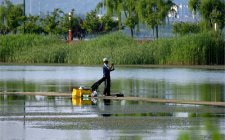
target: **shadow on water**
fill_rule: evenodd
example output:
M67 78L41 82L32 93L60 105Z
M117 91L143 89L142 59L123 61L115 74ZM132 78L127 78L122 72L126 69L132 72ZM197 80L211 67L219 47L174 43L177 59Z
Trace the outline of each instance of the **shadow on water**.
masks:
M106 106L110 106L111 104L111 100L107 99L103 99L104 105ZM103 113L102 116L105 117L110 117L112 115L109 113Z

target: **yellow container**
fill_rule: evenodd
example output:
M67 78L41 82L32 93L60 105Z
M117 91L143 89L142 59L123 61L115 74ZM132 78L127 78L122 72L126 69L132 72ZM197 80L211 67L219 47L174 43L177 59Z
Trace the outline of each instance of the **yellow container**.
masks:
M88 99L76 98L72 98L72 104L75 106L87 105L91 105L92 103L91 99L87 98Z
M91 97L92 91L91 89L87 88L83 88L79 87L81 88L73 88L72 94L72 98L76 98L87 97Z

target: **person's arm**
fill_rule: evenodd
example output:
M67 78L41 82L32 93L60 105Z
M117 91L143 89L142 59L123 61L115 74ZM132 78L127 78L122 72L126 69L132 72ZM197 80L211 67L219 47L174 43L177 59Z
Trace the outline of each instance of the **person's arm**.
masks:
M110 71L114 71L115 70L114 65L114 63L112 63L110 67Z

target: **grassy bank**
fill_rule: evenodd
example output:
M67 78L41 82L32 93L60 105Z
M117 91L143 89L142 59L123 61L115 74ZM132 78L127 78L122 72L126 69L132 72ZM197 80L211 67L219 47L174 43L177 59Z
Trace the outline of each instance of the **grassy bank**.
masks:
M123 33L115 33L99 37L89 41L82 41L70 44L67 44L54 36L26 35L14 35L0 36L0 62L21 63L55 63L78 64L101 64L102 58L107 57L117 64L165 64L188 65L197 65L220 64L224 64L225 50L225 43L222 36L212 33L204 33L167 39L161 39L154 41L139 42L122 34Z

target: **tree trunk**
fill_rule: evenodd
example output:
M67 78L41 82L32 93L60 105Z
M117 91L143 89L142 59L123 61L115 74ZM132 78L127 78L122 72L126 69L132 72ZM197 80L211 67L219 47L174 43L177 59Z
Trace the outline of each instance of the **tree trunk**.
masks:
M170 22L169 17L167 15L166 19L167 17L167 23L169 26Z
M131 36L133 39L133 30L134 29L130 28Z
M154 27L152 27L153 33L153 40L155 36L154 30Z
M121 20L118 20L118 27L120 31L122 28L121 24Z
M119 13L118 15L117 13L118 19L118 25L120 31L122 28L122 22L121 17L121 13Z
M158 25L156 25L156 37L158 40Z

